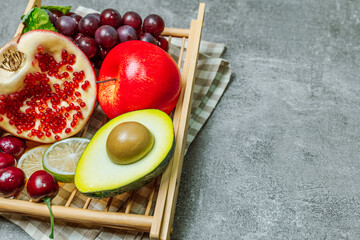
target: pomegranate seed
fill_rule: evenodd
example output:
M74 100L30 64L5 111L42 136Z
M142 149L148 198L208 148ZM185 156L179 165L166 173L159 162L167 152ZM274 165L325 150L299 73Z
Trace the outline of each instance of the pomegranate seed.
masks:
M0 121L3 121L4 119L1 115L0 117Z
M73 71L73 68L69 65L67 65L66 69L69 71Z
M23 131L19 130L18 129L17 134L21 134L22 132Z
M47 138L51 137L51 133L50 132L47 132L45 133L46 137L49 137Z
M77 112L77 114L76 115L80 118L84 117L83 116L81 112Z
M79 106L75 106L74 110L75 109L77 111L79 111L81 108Z
M70 115L69 113L65 113L64 115L67 119L68 117L69 119Z
M81 87L83 90L86 90L87 88L86 84L82 84Z
M55 135L54 139L55 137L55 140L59 141L60 139L61 138L57 135Z
M85 75L84 71L82 69L79 73L80 78L81 77L84 77Z
M72 121L70 125L73 129L76 125L76 124L73 120L73 123Z
M68 52L66 50L62 50L61 54L62 58L63 59L67 59L68 55Z
M84 108L86 105L86 103L85 102L81 102L80 105L80 107Z
M65 131L65 133L69 134L71 131L71 129L70 128L66 128Z
M44 49L44 47L40 45L37 47L38 52L39 51L43 51Z
M38 132L37 135L38 138L42 138L44 135L44 133L42 132Z
M90 82L87 80L83 83L87 86L90 86Z

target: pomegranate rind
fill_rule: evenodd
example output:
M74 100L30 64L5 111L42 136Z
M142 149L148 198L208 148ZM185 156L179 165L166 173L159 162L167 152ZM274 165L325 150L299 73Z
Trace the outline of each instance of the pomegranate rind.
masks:
M74 109L67 111L70 117L65 117L66 126L61 128L62 132L53 132L52 129L48 130L52 136L47 136L42 127L43 134L36 135L31 133L32 129L38 129L41 125L40 119L36 119L35 126L31 129L20 131L15 125L13 121L10 125L10 119L6 113L1 113L1 104L0 107L0 127L11 134L21 138L43 143L50 143L73 136L83 128L89 119L95 107L97 94L96 77L94 70L89 60L83 52L70 40L66 37L58 33L46 30L33 30L22 35L18 41L13 41L9 44L5 45L0 51L0 55L6 51L9 46L24 54L25 61L21 64L19 69L14 73L9 73L0 67L0 77L5 78L8 85L7 87L11 86L11 82L15 85L10 92L0 92L0 100L5 97L9 97L10 94L20 91L25 88L24 80L27 73L33 73L38 72L47 74L48 72L42 72L38 64L34 64L35 54L39 52L39 45L42 53L47 53L55 58L55 62L60 62L62 58L61 56L62 50L66 50L69 54L75 54L76 58L75 63L71 65L72 71L67 71L65 65L59 69L59 73L68 72L69 76L61 79L47 75L52 92L55 92L54 84L58 84L60 89L63 90L65 81L71 82L73 78L73 73L83 71L85 76L81 83L79 81L79 87L74 90L80 93L80 97L74 97L65 100L61 98L57 108L68 107L72 103L76 106L80 105L81 100L83 103L79 110ZM28 99L25 99L19 111L24 113L29 106L25 104ZM80 110L81 114L77 119L76 125L71 126L71 122L74 121L74 115ZM47 102L47 108L51 108L55 111L50 103L50 98ZM84 90L81 86L86 80L88 83ZM36 109L36 113L40 114L40 110ZM0 83L5 81L0 80Z

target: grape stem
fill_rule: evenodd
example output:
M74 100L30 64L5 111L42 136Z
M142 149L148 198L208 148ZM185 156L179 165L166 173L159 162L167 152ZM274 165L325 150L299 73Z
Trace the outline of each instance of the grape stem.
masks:
M96 83L102 83L110 81L114 81L118 80L115 78L113 79L109 79L100 81L96 81Z
M51 202L50 204L51 198L47 197L42 200L45 202L49 210L50 214L51 228L51 232L49 236L50 239L54 239L54 234L53 236L54 230L54 218L51 207Z

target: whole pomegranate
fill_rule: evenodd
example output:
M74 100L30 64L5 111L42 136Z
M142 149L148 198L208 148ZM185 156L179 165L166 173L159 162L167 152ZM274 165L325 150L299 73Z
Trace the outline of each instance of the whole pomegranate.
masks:
M101 107L105 113L109 118L113 118L121 114L135 110L146 109L159 109L169 114L175 107L181 91L180 72L175 62L170 55L155 45L147 42L135 40L125 42L118 45L109 52L103 63L99 73L99 79L98 100Z
M15 136L43 143L50 143L73 135L80 131L88 120L94 108L96 99L96 77L91 64L82 51L68 38L56 32L44 30L34 30L26 33L19 38L14 39L0 49L0 105L0 127Z

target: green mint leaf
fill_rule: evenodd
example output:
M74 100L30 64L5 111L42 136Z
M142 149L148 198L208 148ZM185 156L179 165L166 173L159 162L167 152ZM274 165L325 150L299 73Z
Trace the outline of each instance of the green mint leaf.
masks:
M22 21L25 23L25 27L24 32L25 33L32 30L39 29L49 30L57 32L57 31L51 22L50 23L49 17L47 13L44 9L42 9L35 7L29 13L22 17Z
M68 13L68 11L69 13L72 7L70 6L41 6L42 9L46 9L50 11L54 10L58 10L62 12L64 15Z

